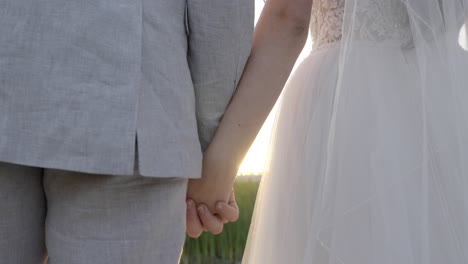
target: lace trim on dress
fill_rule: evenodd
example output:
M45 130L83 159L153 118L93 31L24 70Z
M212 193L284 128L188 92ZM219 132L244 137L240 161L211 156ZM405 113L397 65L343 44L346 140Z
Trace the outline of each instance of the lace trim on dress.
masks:
M395 43L404 46L412 45L412 35L408 15L405 4L399 0L359 0L355 13L353 24L353 40L360 41L371 42L375 44L382 43ZM343 32L343 26L345 15L345 0L316 0L313 5L312 11L311 30L312 37L314 41L314 48L321 47L341 40Z

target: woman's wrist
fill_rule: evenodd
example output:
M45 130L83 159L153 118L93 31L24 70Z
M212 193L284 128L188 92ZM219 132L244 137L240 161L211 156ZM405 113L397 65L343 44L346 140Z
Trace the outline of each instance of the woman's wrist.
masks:
M213 144L208 147L204 154L203 163L203 177L216 178L216 181L223 181L233 182L237 174L238 169L240 164L235 157L231 152L221 148L218 148Z

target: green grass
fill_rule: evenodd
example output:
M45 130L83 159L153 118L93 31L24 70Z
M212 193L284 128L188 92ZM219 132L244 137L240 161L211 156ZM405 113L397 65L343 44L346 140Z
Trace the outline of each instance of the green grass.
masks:
M235 193L240 212L240 217L238 221L234 223L230 223L225 226L223 233L217 236L205 233L199 239L194 239L187 237L181 261L181 264L229 264L240 263L243 254L252 216L256 196L259 184L258 181L237 180L235 184Z

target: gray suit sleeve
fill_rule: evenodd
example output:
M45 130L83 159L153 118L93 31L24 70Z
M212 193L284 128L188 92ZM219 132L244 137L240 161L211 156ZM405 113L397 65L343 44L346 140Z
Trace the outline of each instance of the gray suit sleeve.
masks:
M197 120L199 136L202 150L205 151L212 139L223 115L235 91L250 52L254 25L254 0L187 0L188 61L195 90Z

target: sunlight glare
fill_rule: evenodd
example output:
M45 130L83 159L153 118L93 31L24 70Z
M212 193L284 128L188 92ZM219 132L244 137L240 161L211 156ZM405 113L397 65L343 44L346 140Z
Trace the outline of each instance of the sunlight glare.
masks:
M238 175L242 176L255 175L259 175L263 174L264 168L265 163L266 163L268 147L269 147L271 136L271 132L274 124L274 120L276 113L277 103L269 115L268 119L265 122L261 130L257 136L255 141L252 145L243 162L239 170ZM263 0L255 0L255 23L257 23L261 13L264 4ZM296 64L296 66L310 53L312 45L310 37L305 47Z

